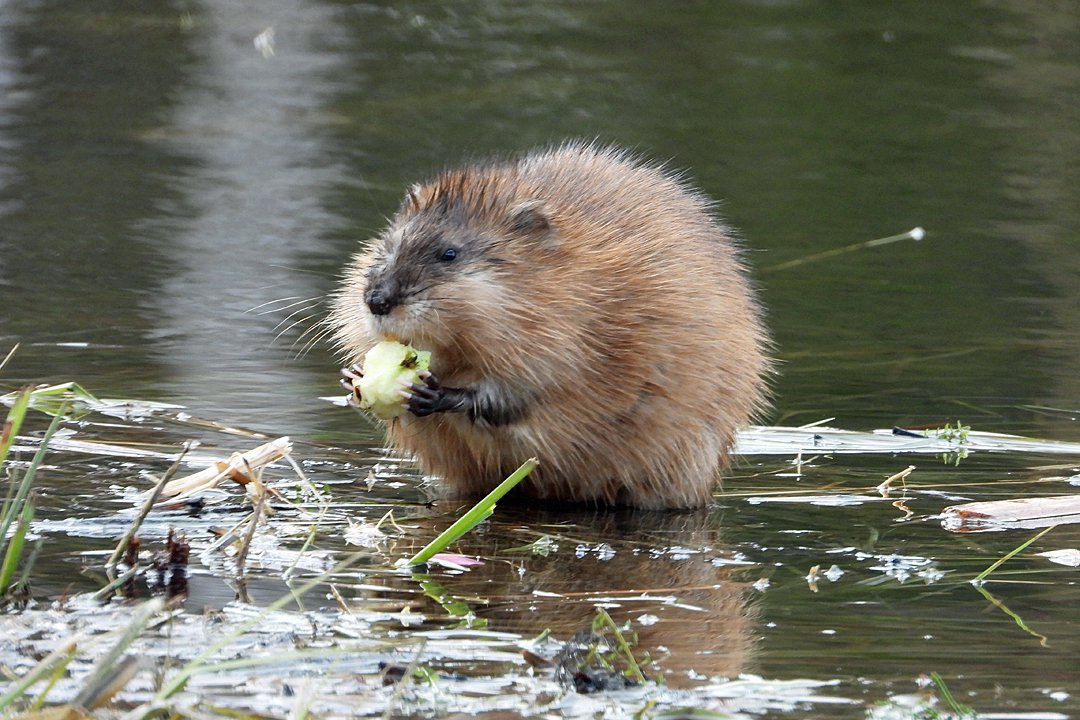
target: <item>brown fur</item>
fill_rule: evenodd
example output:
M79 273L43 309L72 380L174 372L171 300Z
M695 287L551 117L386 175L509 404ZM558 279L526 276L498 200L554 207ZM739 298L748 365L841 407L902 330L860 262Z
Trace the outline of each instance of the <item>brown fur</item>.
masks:
M526 488L540 498L625 504L648 508L681 508L705 505L727 459L736 429L764 406L769 362L761 314L737 249L706 198L666 172L615 149L572 143L507 161L467 165L412 189L388 229L352 259L330 316L338 344L351 359L360 359L374 343L391 337L433 352L431 369L444 387L475 388L520 410L519 420L495 425L459 412L439 412L423 418L407 415L387 425L392 444L415 454L423 468L460 494L484 493L530 456L542 461ZM363 301L368 282L391 272L407 287L407 298L387 316L373 316ZM461 249L461 260L451 273L431 261L432 253L449 244Z

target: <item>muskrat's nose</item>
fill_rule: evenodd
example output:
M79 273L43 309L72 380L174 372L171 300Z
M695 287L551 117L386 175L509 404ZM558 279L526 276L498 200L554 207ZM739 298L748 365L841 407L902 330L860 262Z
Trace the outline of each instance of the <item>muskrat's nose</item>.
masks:
M375 315L385 315L389 314L395 304L386 292L379 287L368 292L365 299L367 305L370 311Z
M364 294L364 300L367 304L367 309L371 311L373 315L389 315L391 311L397 303L397 295L393 286L389 287L384 282L367 288L367 293Z

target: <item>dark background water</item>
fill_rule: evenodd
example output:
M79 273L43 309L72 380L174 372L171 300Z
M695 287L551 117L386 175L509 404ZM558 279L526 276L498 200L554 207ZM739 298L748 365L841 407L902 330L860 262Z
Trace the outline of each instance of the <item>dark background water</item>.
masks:
M325 297L348 254L382 225L407 184L463 157L526 148L568 137L599 137L686 169L744 236L760 280L783 365L772 421L797 423L833 416L848 428L959 418L977 425L1069 436L1075 429L1068 417L1034 415L1022 405L1080 408L1076 355L1080 347L1080 169L1080 41L1075 3L825 3L819 2L655 3L234 3L8 2L0 14L0 327L4 342L25 344L5 373L8 380L77 380L101 393L175 400L219 419L301 434L337 421L313 396L334 392L334 362L322 347L297 360L291 331L275 340L284 312L264 316L250 310L275 299ZM768 266L815 252L906 230L927 227L927 238L770 273ZM273 26L274 56L263 57L252 38Z
M960 420L977 428L1080 440L1080 55L1080 10L1075 2L656 2L158 2L4 0L0 2L0 350L22 343L0 379L6 384L76 380L98 395L177 402L201 417L301 438L378 443L377 431L316 398L337 393L336 360L323 344L304 352L300 331L312 323L347 257L392 214L406 185L464 157L512 151L576 136L618 143L687 171L745 238L783 364L770 423L799 424L835 416L834 424L854 429ZM909 230L923 225L927 237L784 269L770 267L820 251ZM790 675L822 648L795 623L765 660ZM746 542L770 543L752 528L808 524L804 514L742 508ZM828 535L836 545L860 542L841 517ZM896 667L917 673L926 651L920 644ZM253 39L272 26L273 54L260 53ZM903 612L934 614L939 607L927 602ZM875 622L910 622L889 610ZM941 657L961 656L962 636ZM773 619L798 612L777 602ZM1036 652L1027 672L1050 662Z

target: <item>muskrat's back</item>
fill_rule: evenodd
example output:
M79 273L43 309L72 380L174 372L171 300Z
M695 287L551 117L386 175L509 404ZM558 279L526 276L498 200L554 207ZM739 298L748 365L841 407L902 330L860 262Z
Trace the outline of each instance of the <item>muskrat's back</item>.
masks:
M527 491L539 497L659 508L700 506L706 502L727 460L736 429L763 407L769 367L761 313L737 249L706 198L666 172L618 150L574 143L525 155L519 159L466 165L411 189L389 228L353 259L330 316L340 346L354 360L382 339L397 339L432 352L432 378L407 399L411 412L387 425L392 444L415 454L423 468L459 494L486 492L528 457L539 456L542 465L527 482Z

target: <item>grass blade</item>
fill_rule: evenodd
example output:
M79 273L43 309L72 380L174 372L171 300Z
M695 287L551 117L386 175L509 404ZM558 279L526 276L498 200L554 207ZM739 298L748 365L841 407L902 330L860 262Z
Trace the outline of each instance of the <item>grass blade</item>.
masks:
M454 542L492 514L496 502L532 472L540 464L536 458L530 458L471 509L409 560L405 565L410 566L423 564Z
M23 510L16 524L14 532L5 549L3 562L0 566L0 596L6 595L11 587L11 582L14 577L24 545L26 536L33 518L33 504L32 498L24 504Z
M27 387L18 392L0 434L0 464L5 461L9 450L20 428L27 411L32 391L32 387Z
M54 415L49 427L41 440L37 451L34 457L22 478L18 491L0 522L0 542L7 537L7 533L16 516L20 515L38 468L43 461L47 451L49 441L59 427L60 423L66 414L68 403L64 402L61 406L59 411Z
M32 669L9 686L0 698L0 711L4 710L17 700L23 697L29 688L42 679L46 677L59 667L66 666L73 658L77 648L77 642L73 639L67 641L42 660Z
M0 363L0 371L4 368L14 355L20 347L20 343L16 343L11 349Z
M999 567L1007 561L1021 552L1037 540L1046 534L1057 526L1051 526L1037 533L1037 534L1019 546L1015 548L1000 558L988 567L971 581L974 585L981 582Z

